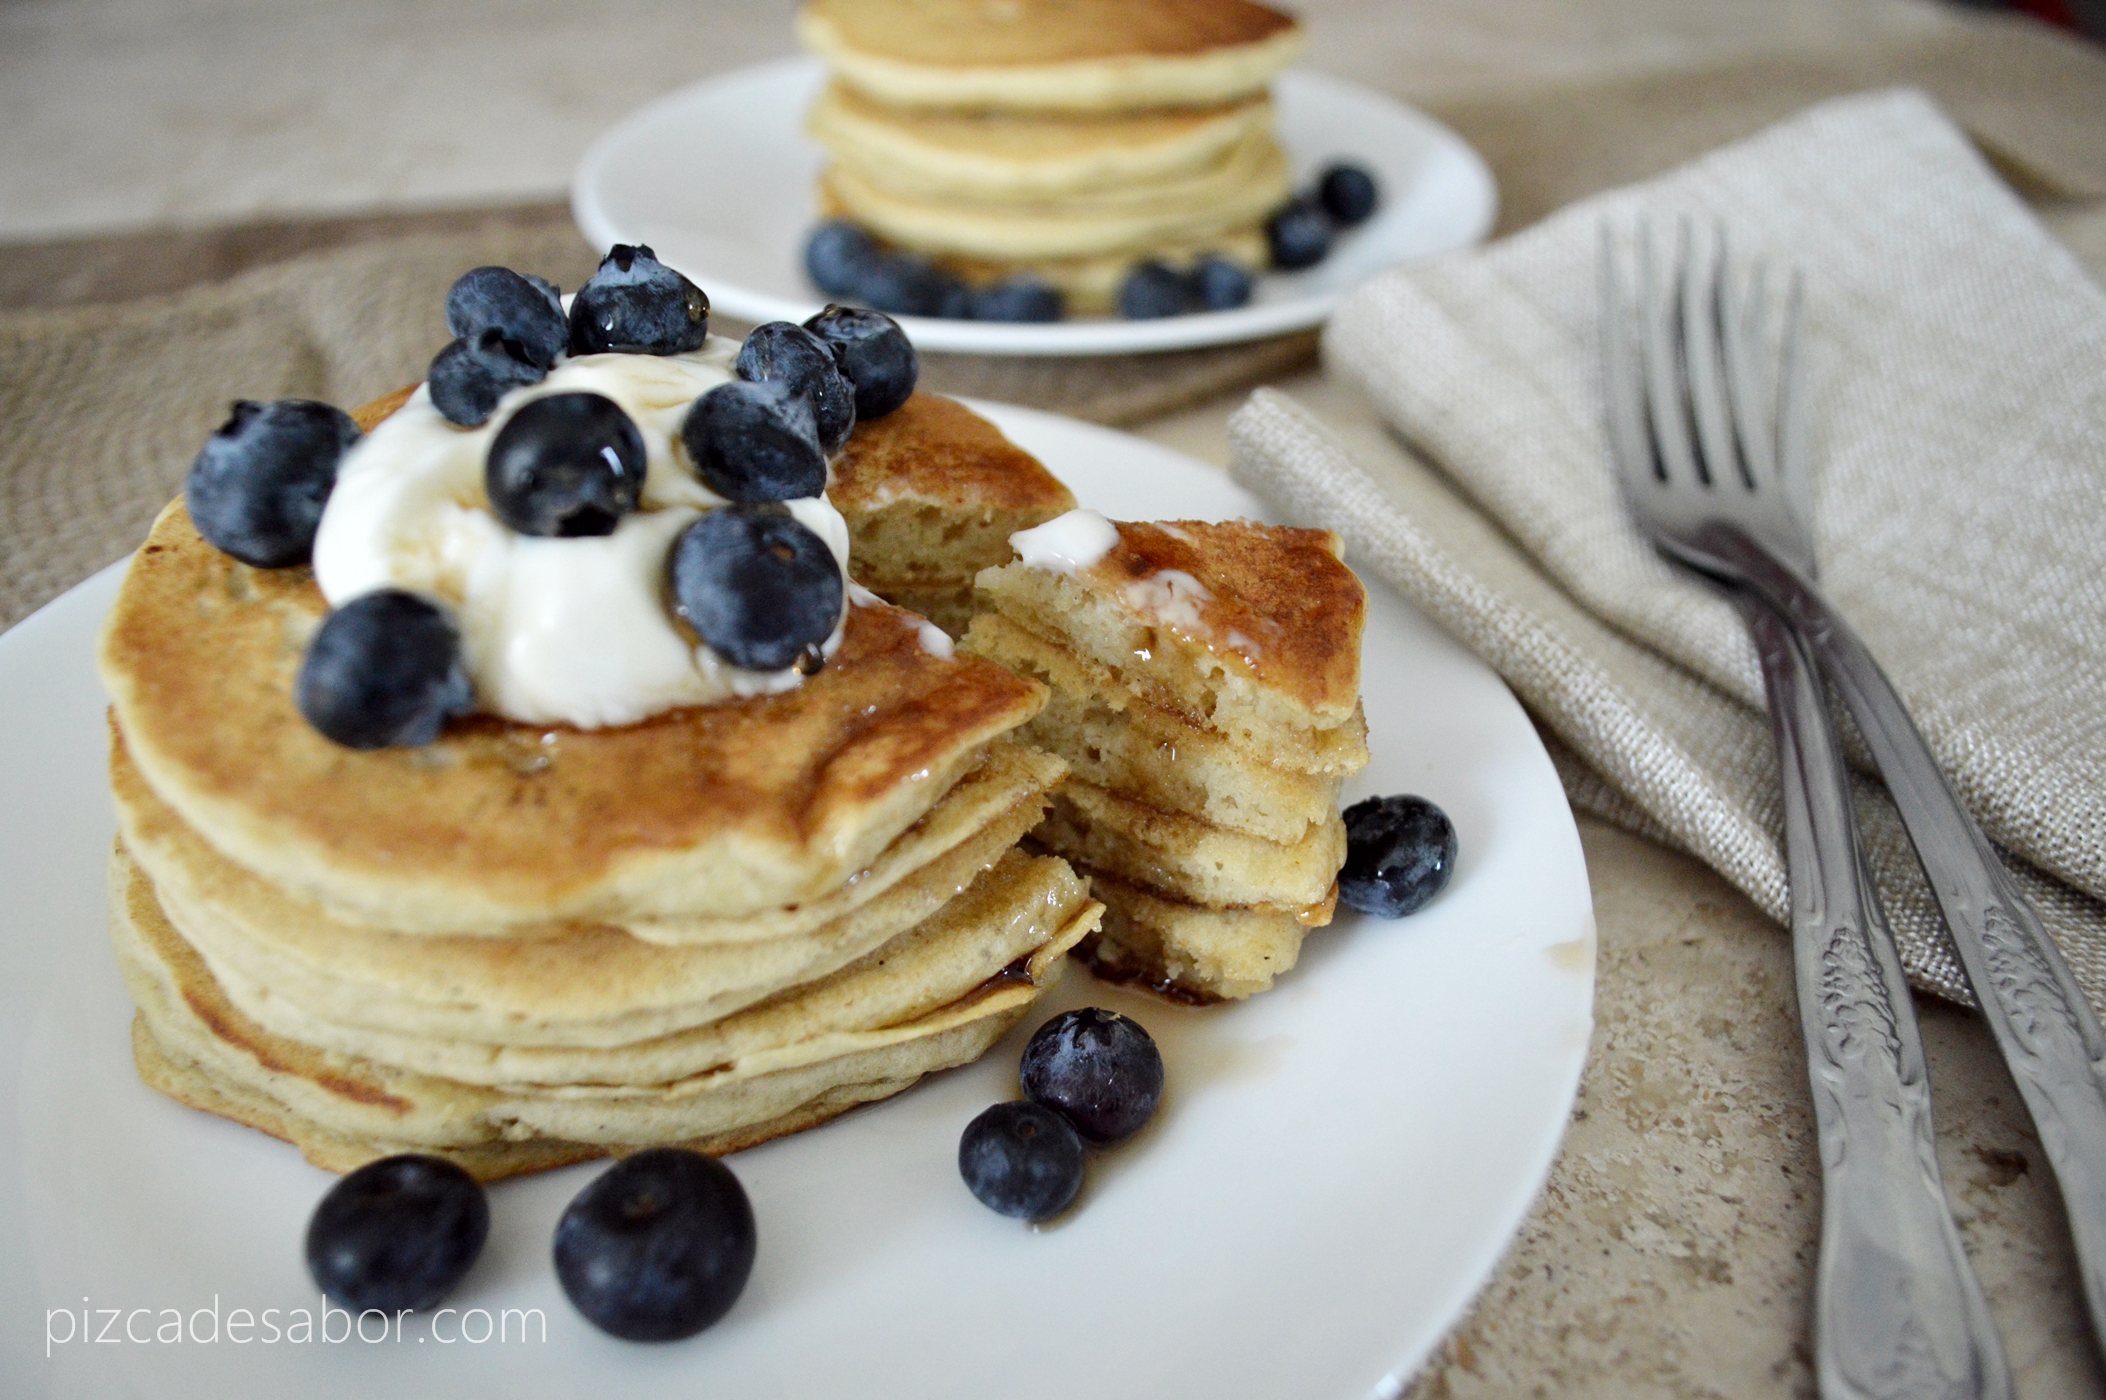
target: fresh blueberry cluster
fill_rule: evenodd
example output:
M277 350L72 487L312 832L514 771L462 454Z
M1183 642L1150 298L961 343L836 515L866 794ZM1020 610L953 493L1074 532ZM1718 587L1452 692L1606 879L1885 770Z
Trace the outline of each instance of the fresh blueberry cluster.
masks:
M1443 889L1452 875L1459 848L1453 823L1437 805L1413 794L1365 799L1342 813L1348 836L1348 855L1338 878L1339 901L1356 910L1386 918L1402 917L1420 909Z
M756 1255L756 1222L737 1175L715 1158L685 1149L659 1148L630 1155L589 1183L567 1206L554 1232L552 1254L558 1281L577 1310L602 1331L629 1341L669 1341L694 1335L727 1314L748 1281ZM304 1248L310 1274L322 1293L353 1312L430 1309L466 1276L485 1243L491 1218L484 1187L459 1166L436 1156L405 1154L374 1161L343 1178L324 1196L311 1217Z
M1255 279L1249 268L1218 254L1207 254L1188 270L1180 272L1158 261L1145 261L1133 267L1121 285L1118 302L1121 315L1129 319L1151 319L1204 311L1232 310L1249 302Z
M757 328L740 349L732 381L697 398L678 434L700 481L732 504L697 519L668 551L667 579L676 614L726 662L746 669L816 671L845 603L845 586L829 547L780 503L824 493L828 458L842 448L857 422L890 414L913 395L919 368L916 352L896 322L880 312L832 305L800 326L781 321ZM446 324L455 339L433 360L427 386L446 420L467 428L485 424L509 391L542 383L562 357L609 353L671 355L699 349L707 335L708 297L644 246L615 245L565 311L556 285L503 267L479 267L457 279L446 299ZM384 588L335 609L318 629L298 674L294 696L303 715L326 737L357 750L428 744L475 700L456 621L441 603ZM189 514L204 539L247 564L275 568L307 563L343 455L361 436L349 416L326 403L239 403L198 455L185 486ZM492 514L519 534L547 538L607 536L640 507L648 457L642 432L617 403L598 393L565 391L530 399L503 421L485 459L484 483Z
M805 246L805 270L813 283L828 295L856 301L880 311L930 317L1012 322L1051 322L1063 319L1064 304L1061 292L1039 279L1017 275L977 289L921 256L883 248L861 227L836 219L817 226Z
M1266 229L1272 266L1286 271L1314 266L1329 254L1336 231L1358 226L1372 215L1379 201L1379 190L1371 174L1358 165L1342 162L1327 166L1311 189L1292 200L1269 220Z
M959 1146L959 1170L973 1196L1000 1214L1036 1222L1049 1219L1067 1209L1081 1189L1086 1165L1086 1146L1105 1147L1129 1137L1147 1123L1160 1103L1165 1081L1163 1060L1152 1038L1136 1021L1100 1008L1087 1008L1058 1015L1041 1026L1026 1046L1019 1073L1025 1101L994 1104L966 1127Z

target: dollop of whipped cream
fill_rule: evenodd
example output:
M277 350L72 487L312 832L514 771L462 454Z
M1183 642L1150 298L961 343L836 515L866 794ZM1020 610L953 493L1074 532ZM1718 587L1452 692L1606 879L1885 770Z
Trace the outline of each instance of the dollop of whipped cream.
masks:
M511 392L480 428L457 427L437 412L425 386L346 453L314 543L315 580L332 608L377 588L396 587L440 600L455 609L479 710L524 723L564 723L587 729L633 723L670 708L788 690L803 681L798 671L753 672L727 664L676 626L666 597L665 562L675 539L700 513L727 503L699 480L680 445L679 428L695 398L730 379L740 343L713 335L698 352L669 356L602 354L563 360L539 384ZM605 537L537 538L516 534L491 514L484 485L484 462L496 434L521 405L548 394L585 391L605 395L631 416L646 443L647 465L640 506ZM785 503L792 516L826 542L846 576L849 538L846 521L821 495ZM839 624L821 650L830 659L841 642Z
M1078 508L1035 527L1014 533L1007 540L1025 566L1065 573L1071 573L1094 566L1117 544L1119 537L1116 525L1094 510Z

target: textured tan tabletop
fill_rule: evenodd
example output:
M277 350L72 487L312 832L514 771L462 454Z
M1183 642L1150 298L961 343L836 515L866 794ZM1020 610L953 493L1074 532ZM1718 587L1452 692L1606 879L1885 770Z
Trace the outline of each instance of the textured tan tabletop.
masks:
M188 450L227 396L306 392L351 400L397 384L430 348L390 348L390 305L318 308L310 296L380 266L432 268L389 284L404 303L430 296L417 277L503 255L585 260L560 211L567 174L591 136L638 104L697 77L788 51L787 7L677 0L581 1L551 10L468 0L447 7L256 0L52 0L0 7L0 117L15 135L0 151L0 625L119 554L180 477ZM1818 1178L1784 933L1703 867L1589 815L1580 817L1600 927L1596 1029L1578 1105L1551 1180L1475 1308L1409 1391L1414 1396L1739 1397L1812 1394L1805 1315L1818 1220ZM1502 183L1502 230L1522 226L1577 195L1661 170L1829 94L1908 81L1937 94L2091 267L2106 273L2106 57L2042 29L1907 0L1311 0L1312 63L1431 108L1483 150ZM2106 1394L2106 1372L2086 1334L2052 1183L1983 1027L1965 1012L1923 1001L1944 1173L2024 1397ZM1250 382L1279 379L1363 453L1403 452L1352 394L1323 377L1303 341L1141 368L955 361L935 367L938 383L1118 421L1209 461L1224 459L1223 423ZM85 444L61 434L49 389L86 363L127 367L123 429ZM124 348L140 327L176 325L227 349L228 363L160 373ZM246 356L271 357L271 383L220 384ZM618 75L577 56L606 52L609 33L633 35Z

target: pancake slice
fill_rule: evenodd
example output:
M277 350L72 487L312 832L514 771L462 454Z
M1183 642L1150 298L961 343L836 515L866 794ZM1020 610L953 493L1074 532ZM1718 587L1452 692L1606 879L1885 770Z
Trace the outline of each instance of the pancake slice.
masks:
M1096 870L1090 870L1091 889L1106 909L1101 929L1084 942L1078 953L1096 974L1108 980L1137 983L1179 999L1195 1001L1240 1000L1269 989L1277 977L1295 967L1302 942L1312 929L1331 922L1336 890L1321 903L1300 913L1258 908L1212 907L1180 900Z
M1310 773L1254 760L1219 734L1151 704L1111 681L1106 671L996 613L977 616L960 645L1047 684L1051 696L1046 706L1018 735L1061 756L1077 778L1159 808L1194 817L1232 831L1286 844L1298 841L1336 812L1343 773Z
M1324 900L1345 860L1346 840L1342 819L1334 814L1297 842L1285 845L1231 831L1070 778L1054 794L1051 810L1034 835L1040 844L1091 868L1105 870L1201 904L1221 906L1266 906L1293 912Z

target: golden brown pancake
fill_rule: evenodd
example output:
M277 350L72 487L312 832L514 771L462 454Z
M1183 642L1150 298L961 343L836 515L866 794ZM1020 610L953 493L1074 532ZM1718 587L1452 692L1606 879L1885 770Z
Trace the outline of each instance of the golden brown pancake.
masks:
M976 584L1006 617L1103 668L1109 677L1151 703L1226 735L1261 759L1309 771L1351 771L1366 762L1358 693L1360 641L1365 615L1365 588L1339 558L1339 543L1331 532L1242 522L1181 522L1118 523L1118 540L1102 560L1071 575L1014 563L980 574Z
M882 102L913 106L1086 111L1218 104L1259 90L1302 51L1303 33L1291 17L1248 0L808 0L798 14L799 38L848 82Z
M327 609L307 569L254 570L204 543L178 500L163 512L131 567L101 636L101 672L133 759L162 798L223 853L291 892L354 920L406 932L477 932L564 920L749 914L822 896L869 862L941 797L988 741L1030 719L1043 701L1036 685L986 661L933 656L912 616L881 606L851 608L841 649L821 673L783 695L675 710L635 725L594 731L520 725L484 716L458 722L427 748L355 752L324 739L296 712L291 685L307 641Z
M852 576L886 600L928 617L957 636L972 616L973 577L983 568L1010 558L1009 536L1074 508L1073 496L1032 455L1010 442L996 426L953 399L918 392L890 415L859 425L835 464L828 495L850 526Z

